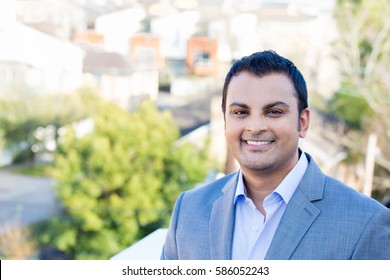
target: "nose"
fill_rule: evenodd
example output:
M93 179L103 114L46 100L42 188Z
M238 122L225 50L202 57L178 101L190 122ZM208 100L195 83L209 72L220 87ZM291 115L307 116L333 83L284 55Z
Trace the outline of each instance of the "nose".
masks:
M251 115L250 118L247 119L246 131L256 134L266 131L268 128L265 119L259 116Z

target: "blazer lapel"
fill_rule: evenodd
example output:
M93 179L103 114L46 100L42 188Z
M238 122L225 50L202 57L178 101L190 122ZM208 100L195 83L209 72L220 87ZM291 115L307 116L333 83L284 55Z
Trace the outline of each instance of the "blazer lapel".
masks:
M264 259L290 259L302 239L312 224L316 219L320 213L320 210L311 202L322 199L323 195L323 190L325 182L325 176L319 169L310 156L307 155L309 162L308 168L301 182L289 203L283 216L267 253Z
M222 191L223 195L217 199L214 203L212 208L211 213L209 228L209 235L210 249L211 259L217 259L224 260L231 259L232 244L233 236L235 208L234 207L234 196L238 177L236 172L232 177L227 183Z

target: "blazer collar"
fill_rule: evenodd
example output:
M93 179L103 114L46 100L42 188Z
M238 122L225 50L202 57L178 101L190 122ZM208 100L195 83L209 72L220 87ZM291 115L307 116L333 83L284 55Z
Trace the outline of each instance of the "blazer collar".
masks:
M231 259L232 245L234 225L235 208L234 207L234 198L238 177L238 172L232 174L230 179L222 190L222 194L213 204L210 220L209 231L209 237L211 259L224 260Z
M323 199L323 195L326 177L317 165L314 160L309 154L305 153L309 163L307 170L299 186L302 191L307 197L309 201L314 201Z
M312 224L317 218L321 211L311 202L323 199L323 194L325 182L325 175L320 170L312 158L306 153L309 163L309 165L305 174L302 180L290 201L282 218L266 255L265 259L290 259L302 239Z

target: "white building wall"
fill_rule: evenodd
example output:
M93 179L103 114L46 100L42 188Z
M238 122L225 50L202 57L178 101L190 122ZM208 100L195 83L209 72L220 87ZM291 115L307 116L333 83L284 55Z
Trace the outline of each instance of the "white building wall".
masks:
M81 85L82 79L82 66L83 54L82 50L68 42L62 42L39 31L19 23L8 24L6 29L0 29L0 62L9 62L27 65L34 69L37 74L30 77L29 83L33 85L38 84L42 85L45 91L70 91Z
M0 1L0 31L2 30L6 30L12 27L15 23L16 18L15 13L15 0L4 0Z
M99 82L100 91L103 98L113 102L126 109L134 106L133 102L139 98L147 97L153 100L156 100L158 96L158 83L159 77L158 70L151 70L149 71L143 71L135 72L126 76L122 76L102 75Z
M104 35L104 47L106 51L111 52L116 52L125 55L129 53L130 39L132 35L133 35L141 29L141 20L143 20L146 14L144 10L140 8L136 8L132 9L129 9L112 13L101 16L96 19L95 29L97 33Z

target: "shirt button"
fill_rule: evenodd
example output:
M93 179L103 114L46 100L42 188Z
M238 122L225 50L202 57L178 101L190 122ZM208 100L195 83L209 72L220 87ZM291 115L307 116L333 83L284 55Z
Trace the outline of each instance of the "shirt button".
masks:
M256 227L253 227L253 231L255 232L259 231L259 227L258 226L254 226Z

